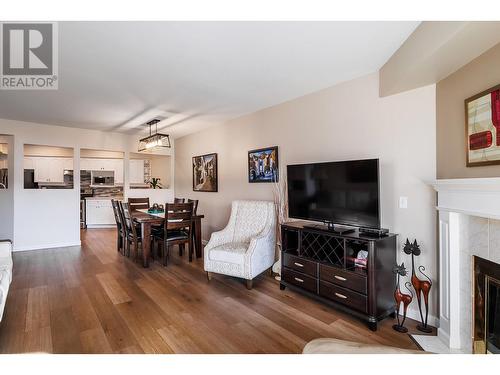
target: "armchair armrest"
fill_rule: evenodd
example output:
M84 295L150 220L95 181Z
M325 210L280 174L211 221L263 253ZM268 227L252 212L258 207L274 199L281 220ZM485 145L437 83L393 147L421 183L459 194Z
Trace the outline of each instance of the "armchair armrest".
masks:
M219 231L215 232L212 233L209 241L205 247L205 251L207 251L215 247L231 242L231 234L227 227Z
M267 251L267 250L271 245L274 251L276 239L275 226L269 226L256 236L251 239L249 247L247 254L248 256L252 257L254 253L263 250Z

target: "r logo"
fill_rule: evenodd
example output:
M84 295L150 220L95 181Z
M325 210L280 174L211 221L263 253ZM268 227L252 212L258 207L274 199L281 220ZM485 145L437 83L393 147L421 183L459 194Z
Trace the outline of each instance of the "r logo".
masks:
M2 72L3 76L14 75L18 76L31 75L41 76L54 74L54 45L53 24L49 23L2 23Z

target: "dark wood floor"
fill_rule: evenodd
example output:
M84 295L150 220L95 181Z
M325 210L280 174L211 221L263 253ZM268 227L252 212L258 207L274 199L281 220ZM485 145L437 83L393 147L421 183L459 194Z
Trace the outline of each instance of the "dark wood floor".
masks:
M198 259L191 263L175 254L167 269L155 263L148 270L118 254L115 248L115 230L108 229L82 231L82 248L77 247L14 253L14 275L6 306L4 319L0 324L0 353L42 352L65 353L299 353L308 341L321 337L332 337L367 343L377 343L405 348L417 349L408 335L395 332L391 327L394 322L390 319L384 321L377 332L372 332L361 322L290 290L280 291L277 282L268 275L261 275L254 283L254 289L249 291L240 280L216 274L209 284L203 271L203 259Z

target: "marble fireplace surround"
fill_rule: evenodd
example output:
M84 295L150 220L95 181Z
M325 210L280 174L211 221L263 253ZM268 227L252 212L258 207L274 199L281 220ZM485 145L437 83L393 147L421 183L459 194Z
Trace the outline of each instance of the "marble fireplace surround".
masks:
M421 346L426 350L437 352L447 352L472 353L472 256L476 255L500 264L500 178L476 178L474 179L459 179L437 180L431 184L437 192L437 209L439 213L438 239L439 243L439 325L437 337L414 336Z

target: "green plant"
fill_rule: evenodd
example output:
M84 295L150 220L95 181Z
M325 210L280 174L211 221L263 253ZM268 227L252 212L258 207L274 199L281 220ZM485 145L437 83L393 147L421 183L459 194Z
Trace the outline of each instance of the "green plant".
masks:
M150 182L149 180L149 185L154 189L162 189L162 186L160 182L161 179L159 178L151 178Z

